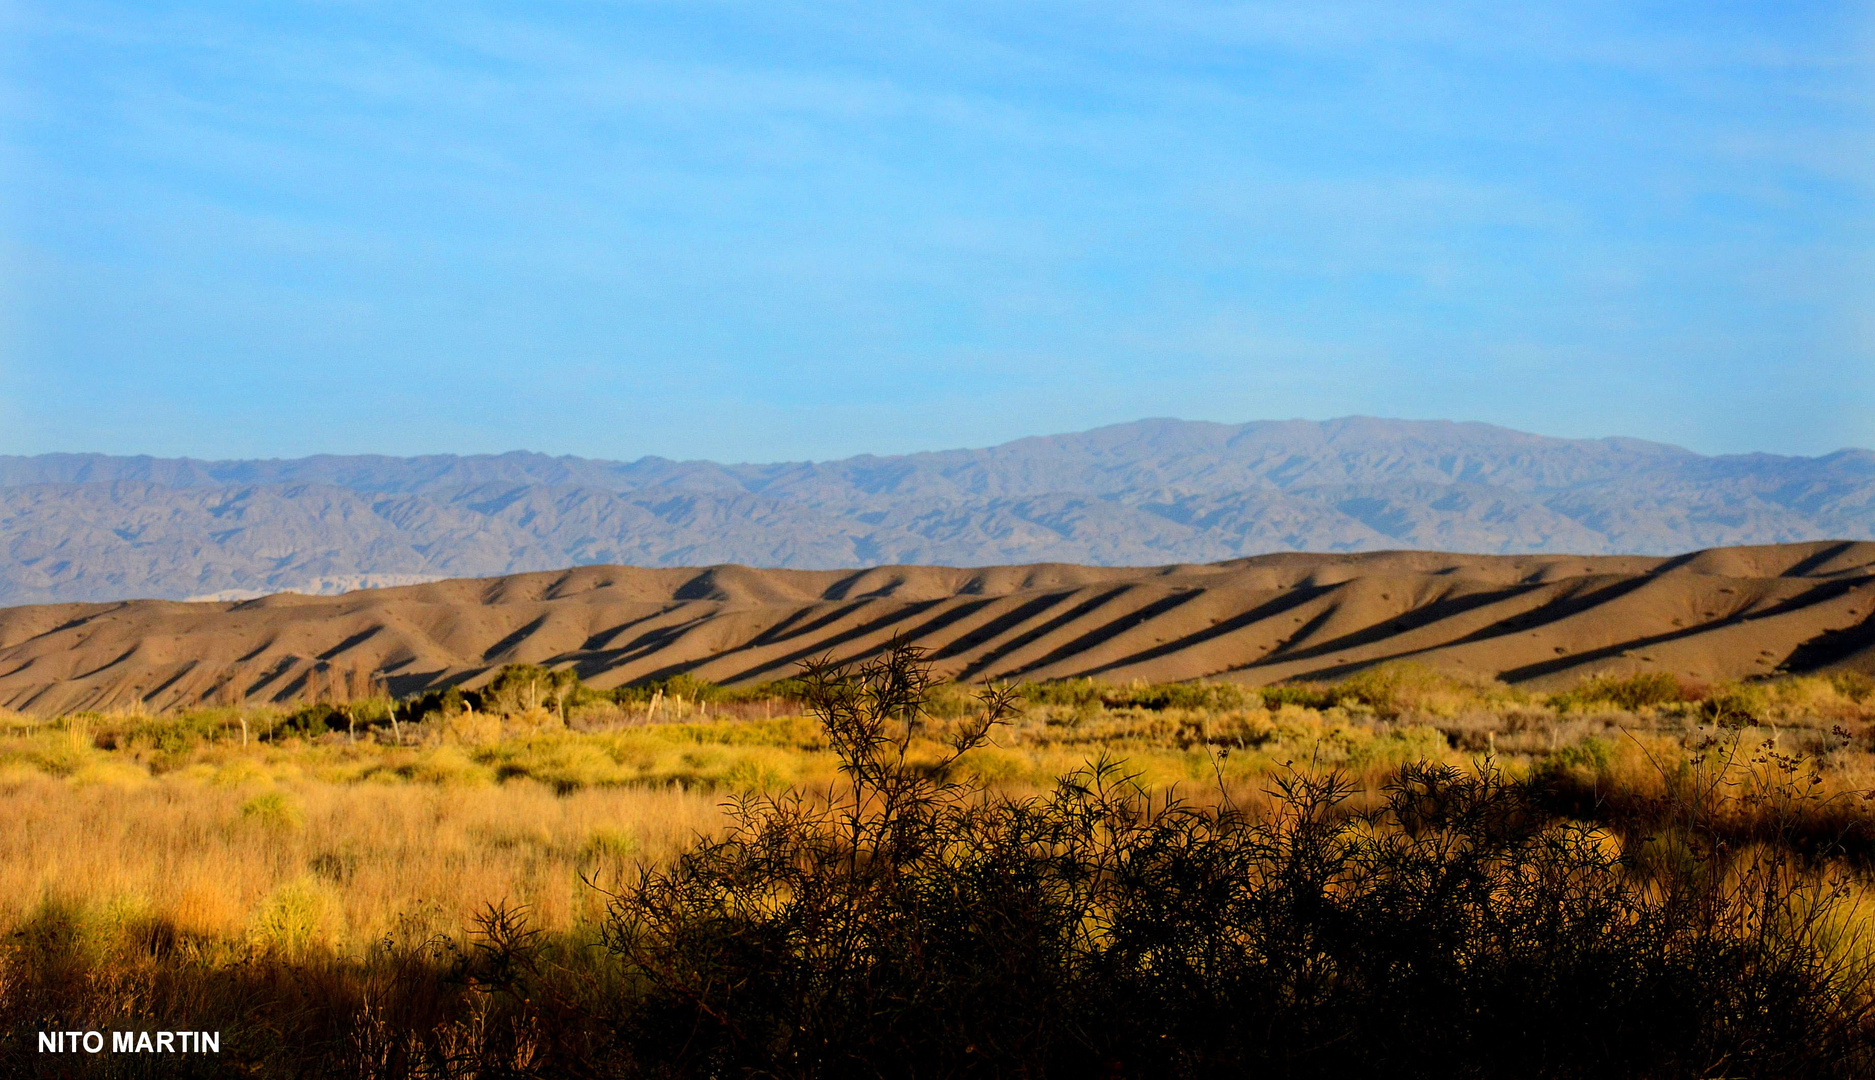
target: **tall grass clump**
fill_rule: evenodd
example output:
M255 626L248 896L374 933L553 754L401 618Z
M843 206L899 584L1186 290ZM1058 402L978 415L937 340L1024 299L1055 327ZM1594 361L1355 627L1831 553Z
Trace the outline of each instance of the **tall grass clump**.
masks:
M627 974L619 1037L644 1075L679 1077L1151 1076L1704 1077L1869 1075L1869 988L1860 956L1835 948L1846 884L1775 844L1734 848L1701 826L1696 805L1661 836L1619 836L1555 813L1540 786L1496 771L1425 764L1400 767L1372 806L1356 807L1352 783L1336 772L1278 774L1266 809L1244 810L1220 792L1202 801L1144 789L1113 761L1098 761L1038 797L1000 793L957 779L952 768L1013 710L1013 693L990 691L973 715L942 725L924 712L929 686L916 650L901 646L857 667L809 666L803 694L839 756L844 781L823 791L744 795L730 806L730 829L641 874L612 898L602 941ZM916 740L939 737L950 749L936 760L907 753Z

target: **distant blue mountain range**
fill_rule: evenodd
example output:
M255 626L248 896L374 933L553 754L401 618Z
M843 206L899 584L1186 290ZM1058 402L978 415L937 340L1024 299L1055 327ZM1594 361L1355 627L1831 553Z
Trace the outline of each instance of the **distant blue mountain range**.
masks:
M208 461L74 454L0 458L0 535L6 546L0 604L154 597L242 596L293 589L313 592L599 563L827 568L902 563L985 565L1048 561L1124 565L1211 561L1282 550L1345 551L1415 548L1473 552L1669 553L1718 545L1875 538L1875 453L1857 448L1813 458L1753 454L1712 457L1635 439L1564 440L1478 424L1351 417L1327 422L1265 421L1238 425L1150 420L975 449L811 463L733 464L648 458L628 463L523 453L474 456L321 456L290 460Z

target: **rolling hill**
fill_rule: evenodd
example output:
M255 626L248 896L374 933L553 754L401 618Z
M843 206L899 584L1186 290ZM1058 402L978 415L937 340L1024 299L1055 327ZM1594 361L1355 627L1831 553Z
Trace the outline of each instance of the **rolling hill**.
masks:
M1710 681L1839 667L1875 672L1875 543L1836 542L1714 549L1677 557L1476 556L1431 552L1268 555L1213 564L1126 568L1047 564L973 569L898 566L836 571L760 570L731 564L691 570L602 566L370 590L329 597L283 594L241 602L187 603L155 600L0 609L0 705L43 713L142 705L160 710L199 702L282 701L385 684L399 695L450 683L474 683L505 663L571 666L600 688L683 672L730 685L789 677L808 656L860 657L899 635L927 650L941 675L966 680L1096 677L1112 680L1226 679L1261 684L1296 678L1332 678L1375 664L1401 660L1539 687L1568 684L1589 673L1659 671Z

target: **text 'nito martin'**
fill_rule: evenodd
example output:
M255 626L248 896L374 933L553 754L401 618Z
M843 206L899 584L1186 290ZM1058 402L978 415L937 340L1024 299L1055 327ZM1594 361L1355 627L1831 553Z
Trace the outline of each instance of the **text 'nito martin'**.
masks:
M142 1032L114 1031L108 1033L110 1051L114 1053L220 1053L221 1032L173 1031ZM97 1031L38 1032L38 1048L40 1053L102 1053L106 1044L106 1033Z

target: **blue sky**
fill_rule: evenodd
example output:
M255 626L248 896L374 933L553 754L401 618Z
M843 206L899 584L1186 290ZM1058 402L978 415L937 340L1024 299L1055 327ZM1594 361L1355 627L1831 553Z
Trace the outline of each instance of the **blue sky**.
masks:
M837 2L97 4L16 2L0 9L0 453L76 450L223 457L528 449L593 456L777 460L974 445L1155 415L1220 420L1371 415L1479 420L1564 436L1639 435L1712 451L1816 453L1875 440L1875 4L1855 3L1516 4Z

